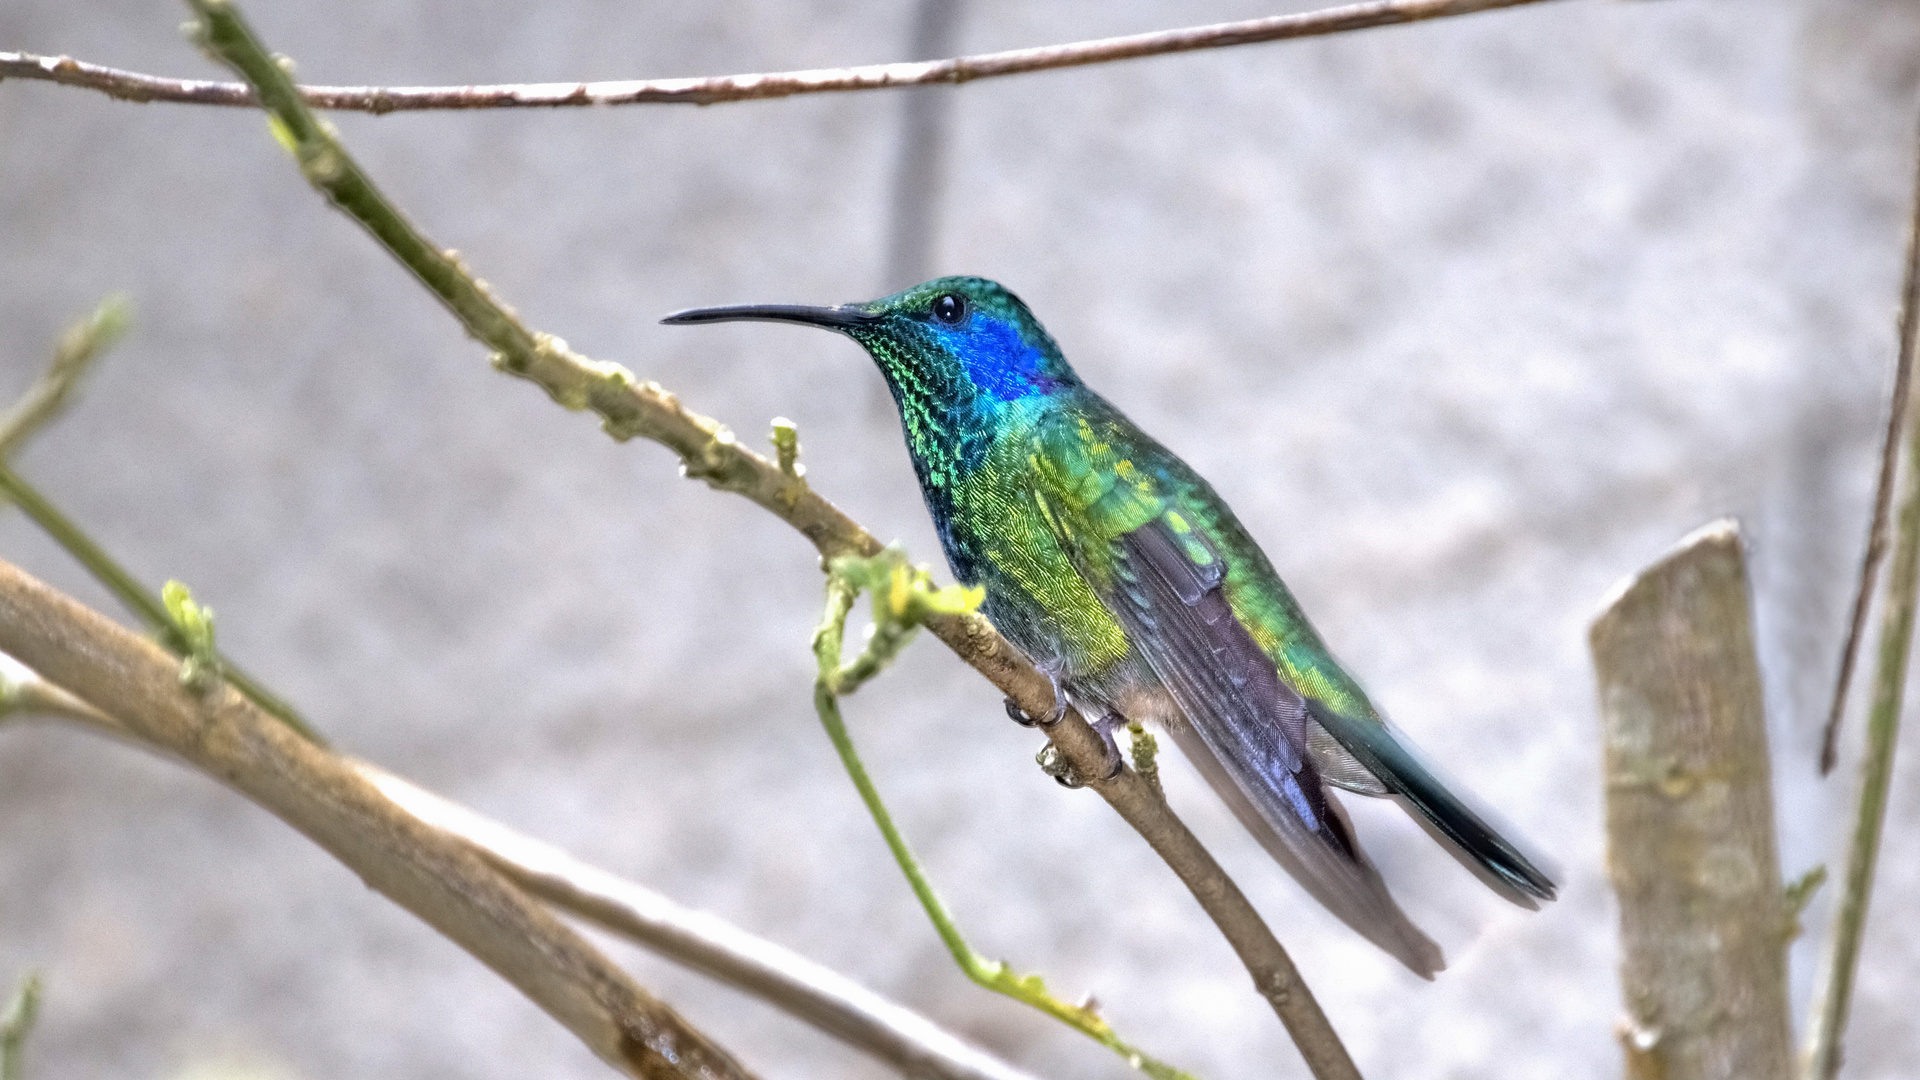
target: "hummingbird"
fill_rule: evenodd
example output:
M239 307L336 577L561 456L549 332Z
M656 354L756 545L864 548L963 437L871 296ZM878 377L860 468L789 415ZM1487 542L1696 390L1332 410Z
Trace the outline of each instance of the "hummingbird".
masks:
M950 569L960 582L984 590L983 613L1054 685L1053 714L1031 719L1010 702L1008 712L1025 723L1056 723L1071 703L1094 721L1108 748L1109 778L1123 767L1113 735L1120 726L1149 721L1165 729L1258 842L1317 900L1361 935L1426 979L1445 967L1441 950L1402 911L1362 848L1335 791L1393 799L1496 892L1529 909L1555 897L1556 883L1446 784L1404 734L1390 724L1331 653L1259 546L1210 484L1080 379L1048 332L1019 298L995 281L945 276L870 302L834 306L744 305L683 310L662 320L671 325L759 319L821 327L850 336L874 359L898 408L909 454Z

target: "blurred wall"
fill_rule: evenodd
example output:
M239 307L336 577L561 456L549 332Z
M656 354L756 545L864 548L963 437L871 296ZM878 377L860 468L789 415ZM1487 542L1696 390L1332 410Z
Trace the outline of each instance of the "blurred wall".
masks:
M1583 634L1604 590L1711 516L1740 514L1751 536L1788 874L1837 857L1849 777L1816 783L1812 761L1873 477L1910 185L1920 10L1899 0L1576 1L1408 27L972 84L954 91L932 265L1002 279L1032 303L1087 378L1217 482L1346 660L1429 753L1560 862L1564 899L1536 915L1503 906L1389 808L1361 807L1364 841L1453 967L1425 986L1308 903L1179 763L1167 764L1172 799L1267 913L1371 1078L1593 1076L1617 1070L1614 906L1604 878L1594 705ZM834 966L1044 1075L1126 1076L1117 1059L1024 1008L970 988L927 928L810 714L808 641L821 590L812 550L753 506L684 481L660 447L617 444L487 359L384 254L313 195L251 112L117 102L83 91L12 81L0 87L0 400L30 383L59 329L111 289L130 292L140 317L72 414L25 451L20 467L150 583L179 577L218 612L225 649L298 703L342 747ZM879 378L850 342L790 327L662 328L658 315L694 303L861 300L882 291L903 99L871 93L722 106L335 117L354 152L439 243L454 247L536 326L660 381L754 442L777 413L797 420L814 484L880 535L938 559ZM603 1067L526 1001L271 817L199 775L86 733L42 724L0 726L0 980L38 965L49 985L31 1076L174 1077L229 1064L295 1077L601 1077ZM1094 795L1060 790L1031 764L1038 737L1005 721L993 689L926 642L849 705L850 722L905 829L978 947L1099 1001L1127 1037L1206 1078L1304 1075L1293 1048L1181 885ZM911 4L264 2L247 14L309 82L415 84L715 74L894 60L911 48ZM1901 1076L1920 1048L1907 1012L1920 945L1912 767L1901 770L1848 1054L1852 1077ZM0 45L187 77L215 72L178 34L179 5L5 0ZM618 944L617 957L768 1077L871 1077L883 1070L769 1010ZM977 52L1269 13L1249 0L1048 5L969 0L957 40ZM16 514L0 519L0 554L109 611L112 603ZM1800 1003L1812 949L1794 953Z

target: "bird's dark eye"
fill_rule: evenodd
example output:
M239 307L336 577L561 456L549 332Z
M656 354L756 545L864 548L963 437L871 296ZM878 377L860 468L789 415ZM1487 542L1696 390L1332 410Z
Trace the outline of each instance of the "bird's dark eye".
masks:
M935 319L948 325L957 325L964 320L968 312L968 303L962 295L949 293L940 296L933 301L930 310Z

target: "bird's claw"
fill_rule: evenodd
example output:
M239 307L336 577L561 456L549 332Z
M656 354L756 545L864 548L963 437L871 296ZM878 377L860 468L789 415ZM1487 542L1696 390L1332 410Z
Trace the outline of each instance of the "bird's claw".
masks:
M1048 728L1059 722L1064 716L1069 706L1069 701L1056 671L1044 665L1038 669L1048 677L1054 696L1054 702L1050 711L1044 718L1036 717L1028 713L1010 696L1005 699L1005 707L1008 716L1023 727L1035 727Z
M1105 766L1104 774L1099 779L1103 781L1117 777L1124 768L1124 760L1113 732L1127 723L1125 718L1114 712L1109 712L1092 725L1095 732L1101 737L1106 754L1104 762Z
M1065 713L1064 702L1057 704L1054 711L1044 718L1037 718L1029 714L1011 697L1007 697L1004 702L1007 716L1023 727L1050 727L1061 719Z
M1092 725L1095 732L1101 737L1105 751L1101 775L1094 778L1094 782L1102 782L1114 779L1123 771L1125 762L1113 734L1114 729L1127 722L1117 714L1110 713ZM1043 771L1063 787L1071 789L1082 787L1088 782L1058 748L1050 744L1039 752L1035 759Z

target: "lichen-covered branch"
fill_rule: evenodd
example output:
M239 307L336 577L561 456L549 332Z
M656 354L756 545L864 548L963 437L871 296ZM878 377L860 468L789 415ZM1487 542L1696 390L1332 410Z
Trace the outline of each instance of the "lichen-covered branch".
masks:
M6 563L0 561L0 651L114 718L131 738L193 764L286 821L339 859L365 881L484 962L578 1036L599 1056L629 1075L654 1080L749 1080L743 1068L463 844L406 813L339 758L304 740L224 683L198 691L181 684L178 658Z
M1786 986L1786 953L1790 922L1778 866L1761 679L1753 645L1744 554L1736 524L1723 520L1699 530L1648 569L1623 584L1590 631L1603 727L1609 869L1619 898L1622 947L1621 978L1628 1016L1623 1038L1630 1077L1655 1076L1668 1080L1788 1080L1792 1058Z
M823 557L877 554L882 544L791 472L746 448L720 423L691 411L654 382L642 382L618 364L592 361L570 350L562 339L530 330L459 264L414 228L368 179L330 130L310 114L287 73L254 38L225 0L188 0L200 17L199 39L218 60L233 67L255 86L277 132L308 178L334 206L355 219L442 301L476 339L493 351L496 368L536 383L563 407L595 411L609 434L620 440L644 435L680 455L686 475L747 497L805 535ZM1136 830L1174 871L1223 933L1294 1040L1318 1080L1357 1080L1359 1072L1290 958L1243 893L1168 806L1158 790L1132 771L1123 771L1113 779L1089 783ZM1055 707L1053 685L977 614L931 616L926 627L1031 715L1044 715ZM1047 729L1048 739L1082 776L1102 776L1107 755L1102 740L1076 711Z
M311 108L386 113L405 110L593 106L660 103L711 104L829 92L843 92L968 82L973 80L1186 52L1345 32L1537 3L1543 0L1372 0L1316 11L947 59L828 69L686 78L440 87L298 87L297 92ZM257 106L260 102L249 84L159 77L58 57L0 50L0 77L42 80L100 91L118 99L137 102L161 101L222 106Z

